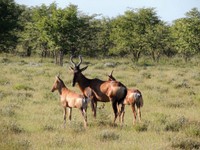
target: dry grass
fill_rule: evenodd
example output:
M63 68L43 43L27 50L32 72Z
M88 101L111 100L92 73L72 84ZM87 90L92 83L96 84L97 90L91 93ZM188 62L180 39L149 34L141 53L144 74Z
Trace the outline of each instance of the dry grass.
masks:
M175 60L168 63L158 64L148 64L142 61L136 65L131 64L128 60L118 59L113 60L109 59L96 60L83 58L84 65L89 65L88 69L83 73L90 78L99 78L103 80L107 80L107 75L114 69L114 76L128 87L136 87L141 90L144 98L144 106L142 109L142 123L132 126L133 115L130 106L126 106L125 121L124 127L116 126L112 124L113 114L110 102L106 103L104 109L99 109L97 113L97 119L95 120L92 115L91 108L88 108L88 119L89 127L85 130L82 123L83 119L79 110L73 109L72 118L72 123L67 122L67 126L64 130L62 124L63 124L62 109L60 105L58 93L51 93L50 90L54 81L55 76L59 73L69 88L80 93L78 87L71 87L72 75L68 68L70 64L67 57L64 67L55 66L50 58L42 61L38 58L22 58L2 55L0 58L0 66L1 70L0 79L0 146L1 149L85 149L89 150L96 149L126 149L142 149L200 149L200 120L199 122L200 114L200 77L199 62L197 60L191 64L186 65L179 63ZM101 106L100 102L97 106Z

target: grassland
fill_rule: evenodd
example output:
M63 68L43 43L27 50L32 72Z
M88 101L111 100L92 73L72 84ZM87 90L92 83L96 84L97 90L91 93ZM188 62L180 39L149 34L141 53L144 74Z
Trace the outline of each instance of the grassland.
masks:
M142 109L142 123L132 126L133 115L130 106L126 106L125 121L125 125L122 127L112 125L113 115L112 109L110 103L105 103L105 108L97 110L97 119L94 119L90 107L88 109L88 123L89 125L87 129L83 129L83 119L79 110L73 108L72 115L72 121L67 123L67 126L64 130L63 125L62 109L59 100L58 92L52 93L50 91L56 75L60 73L62 78L67 86L74 91L80 92L77 86L73 88L71 85L72 75L69 69L69 59L67 56L63 67L56 66L52 59L28 58L24 58L2 55L0 57L0 66L1 70L0 77L0 149L8 150L11 149L18 150L29 149L33 150L60 149L70 149L105 150L109 149L118 150L133 150L186 149L200 149L200 60L196 59L187 64L185 64L178 59L164 60L158 64L156 64L143 60L137 64L133 64L127 59L104 59L100 60L83 58L83 66L89 65L88 69L83 73L90 78L99 78L103 80L107 80L107 75L114 69L114 76L128 87L136 87L142 91L144 102L144 106ZM98 103L99 107L103 103Z

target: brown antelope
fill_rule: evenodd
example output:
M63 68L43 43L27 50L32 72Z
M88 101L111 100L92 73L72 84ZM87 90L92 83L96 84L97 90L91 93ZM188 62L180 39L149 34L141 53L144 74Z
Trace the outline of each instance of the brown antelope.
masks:
M79 108L81 111L82 115L84 119L84 127L88 126L87 125L87 113L86 115L87 107L89 99L85 98L83 95L76 93L75 92L70 90L66 87L64 83L60 78L59 76L56 76L56 79L54 83L51 91L54 92L56 90L58 90L60 97L61 103L64 109L64 128L66 125L66 111L67 107L69 111L68 117L70 121L71 120L72 108Z
M127 94L125 99L124 102L125 105L131 105L132 110L134 115L133 120L133 124L135 124L136 120L137 112L136 114L135 106L137 107L139 122L141 122L141 112L140 107L144 106L143 105L143 100L142 93L137 89L127 89ZM112 76L113 71L110 73L111 74L107 76L109 77L108 80L111 81L116 81L116 80L113 76L113 74Z
M83 57L79 56L79 60L80 60L78 64L75 64L73 61L73 56L71 56L70 60L73 66L71 69L72 70L74 75L73 77L73 81L72 86L75 86L75 82L76 84L77 82L80 89L84 95L85 96L91 99L91 104L93 113L95 118L96 116L97 101L102 102L111 102L114 113L114 124L119 113L122 114L124 113L124 106L123 101L126 96L127 92L127 90L125 86L119 82L117 81L103 81L99 79L95 78L96 79L89 79L82 74L82 71L86 70L88 66L81 68L80 67L80 66L82 62L82 58ZM123 118L120 118L121 123L123 123ZM120 109L118 109L119 107L120 105Z

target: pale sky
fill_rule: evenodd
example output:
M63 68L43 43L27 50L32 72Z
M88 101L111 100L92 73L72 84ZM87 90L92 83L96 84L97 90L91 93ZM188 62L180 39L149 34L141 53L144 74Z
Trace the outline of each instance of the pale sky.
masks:
M88 15L97 14L102 14L102 16L107 17L116 17L116 16L124 14L124 12L130 8L146 8L153 7L157 13L157 14L162 20L167 22L170 23L174 20L180 18L185 17L185 13L191 10L192 8L197 7L200 12L200 0L15 0L15 2L19 4L23 4L29 6L39 6L42 4L50 5L52 2L56 2L57 6L62 8L66 7L70 4L73 4L78 6L78 10Z

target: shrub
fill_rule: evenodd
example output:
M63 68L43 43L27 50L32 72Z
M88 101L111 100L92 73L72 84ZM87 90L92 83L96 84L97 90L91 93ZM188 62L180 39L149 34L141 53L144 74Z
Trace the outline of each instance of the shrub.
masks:
M200 122L190 122L191 123L188 123L187 127L186 125L184 132L185 130L186 135L195 137L199 137L200 139Z
M57 94L52 94L48 92L50 91L48 91L44 93L43 98L46 100L54 100L58 99L58 98Z
M44 125L43 128L44 131L51 131L55 130L53 126L48 124L46 125Z
M58 134L55 138L54 142L56 146L61 147L66 143L65 138L59 135Z
M26 150L30 148L31 144L31 142L29 140L25 139L21 140L19 140L17 144L17 146L20 150L24 150L22 149Z
M147 131L148 127L148 123L146 121L145 123L137 124L134 126L135 131L140 132L142 132Z
M11 84L10 83L9 79L4 79L6 78L2 79L1 77L0 81L0 85L4 85L2 86L7 85Z
M70 130L71 128L74 133L80 133L84 131L85 131L85 127L84 129L83 123L80 122L76 122L76 119L75 121L71 121L70 124Z
M117 134L113 131L108 130L104 130L100 133L99 137L101 141L107 141L114 140L118 140L119 139L119 135Z
M148 128L155 131L160 131L164 129L165 127L165 125L168 121L168 115L161 113L153 113L153 119L149 124Z
M20 85L16 85L13 87L17 90L22 90L29 91L33 91L35 90L31 87L27 85L18 84Z
M2 58L1 63L10 63L12 61L10 59L6 58Z
M23 128L21 128L19 124L18 124L14 121L10 121L3 125L4 127L4 132L11 132L17 134L24 132Z
M4 116L12 117L15 113L14 108L13 110L13 105L7 105L9 106L4 106L1 110L1 114Z
M175 120L168 121L165 126L165 131L174 131L172 132L176 131L179 131L185 124L186 126L187 119L184 117L180 117L179 119Z
M110 124L111 124L110 118L109 114L110 115L106 110L107 109L102 108L98 110L98 117L96 121L97 121L97 125L100 126L104 126Z
M148 72L144 72L140 75L144 78L147 79L151 79L151 73Z
M196 140L197 139L187 138L176 138L176 139L172 141L172 147L174 148L178 148L187 150L198 149L200 148L200 141Z
M187 80L184 80L180 83L175 84L174 88L177 89L181 88L185 88L189 89L190 87L190 86Z
M24 60L21 60L20 62L20 66L21 65L29 64Z

